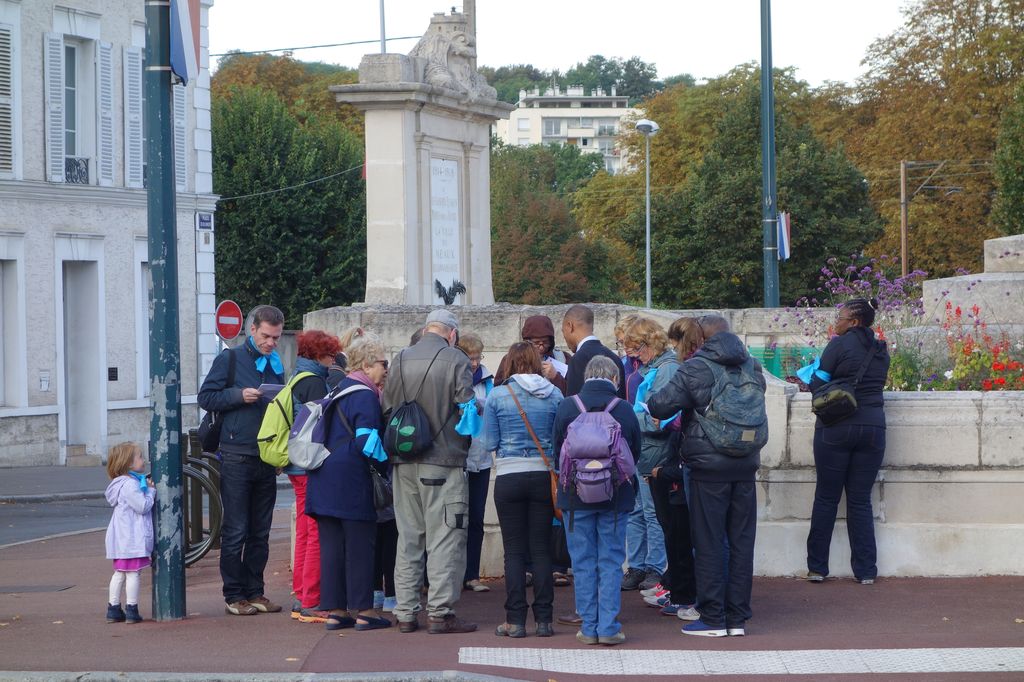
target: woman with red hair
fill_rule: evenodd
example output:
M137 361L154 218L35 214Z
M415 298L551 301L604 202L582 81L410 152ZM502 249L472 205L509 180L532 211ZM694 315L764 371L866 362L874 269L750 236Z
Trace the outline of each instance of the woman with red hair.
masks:
M316 521L305 514L307 483L307 471L290 463L284 470L293 485L296 499L295 550L293 562L293 591L295 598L291 609L292 618L304 622L324 623L327 616L320 608L320 551L318 531ZM296 382L292 390L293 408L296 413L303 403L323 398L328 392L327 379L329 370L341 348L338 338L321 330L305 330L297 336L297 358L294 376L302 372L312 373Z

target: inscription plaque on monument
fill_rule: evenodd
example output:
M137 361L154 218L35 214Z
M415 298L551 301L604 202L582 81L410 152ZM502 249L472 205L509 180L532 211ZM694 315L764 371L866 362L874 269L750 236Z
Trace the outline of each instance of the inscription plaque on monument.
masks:
M431 157L430 166L431 234L432 278L447 288L456 280L462 280L460 269L460 233L459 169L457 160Z

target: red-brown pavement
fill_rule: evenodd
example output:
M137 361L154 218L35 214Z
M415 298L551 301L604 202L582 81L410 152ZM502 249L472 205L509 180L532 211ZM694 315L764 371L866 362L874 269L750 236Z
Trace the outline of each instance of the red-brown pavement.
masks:
M111 563L103 558L103 532L93 532L0 549L0 671L144 671L174 673L343 673L453 670L518 679L571 681L606 677L459 664L459 647L486 647L597 650L575 642L575 628L556 625L556 637L544 639L531 636L517 641L494 636L493 628L503 620L503 585L494 581L489 593L464 593L458 608L459 616L480 624L479 632L463 635L429 635L425 629L405 635L396 630L326 632L321 625L303 624L289 619L288 513L276 512L268 570L268 596L285 606L285 612L247 617L228 616L223 612L216 552L187 571L187 620L108 625L103 621ZM739 651L993 647L1024 647L1024 578L881 579L871 587L838 578L818 585L785 578L755 579L752 621L747 624L747 636L716 639L681 636L681 621L643 605L637 592L623 593L622 621L628 640L619 650L700 650ZM1024 672L887 675L813 675L801 679L1022 680ZM573 588L556 588L556 614L571 612ZM715 676L720 680L780 679L779 675ZM149 617L149 576L145 576L141 612ZM644 676L655 682L679 677Z

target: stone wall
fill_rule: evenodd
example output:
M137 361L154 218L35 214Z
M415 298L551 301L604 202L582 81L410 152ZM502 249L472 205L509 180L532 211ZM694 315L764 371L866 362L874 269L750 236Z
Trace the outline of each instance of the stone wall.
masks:
M1024 423L1024 392L962 392L928 393L887 393L887 452L873 495L880 571L882 576L950 576L1024 574ZM812 446L814 422L808 394L798 394L796 387L769 376L767 401L771 438L762 453L762 467L758 474L759 520L754 570L760 575L796 575L805 571L805 545L815 481ZM422 325L429 307L356 306L318 311L305 316L305 326L338 333L356 324L381 334L389 351L396 352L406 345L410 334ZM459 316L462 330L478 332L485 344L485 363L493 368L509 344L517 338L523 320L531 314L549 314L557 330L566 306L530 307L503 305L451 309ZM722 312L750 346L782 341L774 321L775 311L753 309ZM488 506L482 571L486 575L500 575L502 568L500 533L492 504ZM831 572L838 576L851 575L842 501L832 547ZM608 344L618 318L636 310L627 306L595 305L596 333ZM649 314L666 323L689 311L653 311Z

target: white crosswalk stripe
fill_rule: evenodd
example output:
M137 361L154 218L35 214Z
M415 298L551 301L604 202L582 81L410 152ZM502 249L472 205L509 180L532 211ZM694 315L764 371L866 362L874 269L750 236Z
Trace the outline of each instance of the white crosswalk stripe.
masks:
M1024 672L1024 647L980 648L858 649L823 650L713 651L681 650L567 649L462 647L459 653L459 663L589 675L788 675L1007 672Z

